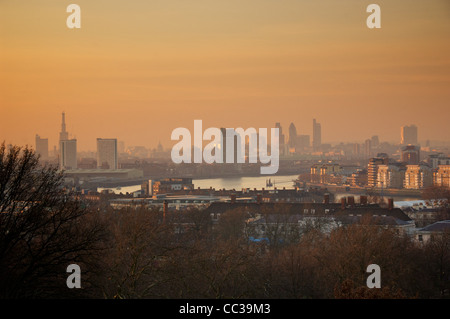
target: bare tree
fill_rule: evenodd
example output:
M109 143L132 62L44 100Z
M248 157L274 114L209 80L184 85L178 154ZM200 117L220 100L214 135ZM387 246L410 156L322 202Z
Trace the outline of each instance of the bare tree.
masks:
M63 173L50 166L41 167L38 163L38 157L30 148L13 147L7 152L4 142L0 148L0 296L6 298L37 298L83 296L92 294L94 289L90 285L90 275L96 271L96 257L103 248L100 241L104 234L102 225L95 214L90 214L74 196L63 188ZM83 281L81 290L67 288L66 281L68 274L66 270L67 266L74 263L81 267Z
M236 209L232 209L227 211L220 216L218 224L216 228L218 238L225 240L236 240L244 237L245 221L249 216L245 210L246 209L238 208Z
M334 290L334 297L337 299L406 299L406 297L402 291L398 288L393 289L389 287L383 287L379 289L371 289L366 286L362 286L356 287L353 281L348 279L341 284L336 286Z
M424 267L427 270L423 272L429 276L429 281L432 282L436 292L436 297L448 297L450 294L450 231L446 230L442 232L433 235L424 248L425 249L424 253L427 261Z
M395 290L400 287L407 296L414 296L418 289L413 282L417 277L417 264L415 260L418 255L417 250L409 238L400 236L394 230L377 225L377 222L368 217L362 219L359 223L340 227L334 230L318 244L315 256L319 263L326 287L324 291L324 297L332 297L334 288L343 284L346 280L350 280L356 287L365 286L368 275L366 271L368 264L378 264L382 270L382 286Z
M105 257L103 283L103 293L106 298L123 299L134 299L167 297L167 285L171 280L166 268L167 262L176 251L185 246L178 242L176 234L176 225L168 223L162 223L163 219L159 210L142 207L135 209L123 209L119 211L107 211L109 230L111 236L110 247Z

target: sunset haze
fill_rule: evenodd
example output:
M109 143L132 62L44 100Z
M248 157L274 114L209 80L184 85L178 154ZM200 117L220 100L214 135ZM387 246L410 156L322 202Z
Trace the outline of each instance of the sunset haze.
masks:
M377 1L381 8L381 29L369 29L366 24L368 1L332 1L214 0L90 1L76 0L81 9L81 29L69 29L66 25L68 1L38 1L22 2L3 0L0 5L0 139L12 144L33 145L36 134L49 139L49 147L57 146L61 122L61 113L65 111L67 128L71 138L77 138L79 150L95 150L97 138L116 138L130 145L157 146L159 142L169 148L171 131L178 127L192 128L194 119L202 119L205 127L274 127L278 121L286 131L292 121L300 134L312 134L312 119L317 119L322 125L322 143L362 141L378 134L381 140L400 143L400 126L414 124L419 127L419 140L447 141L450 134L449 118L450 84L450 3L444 0L420 1Z

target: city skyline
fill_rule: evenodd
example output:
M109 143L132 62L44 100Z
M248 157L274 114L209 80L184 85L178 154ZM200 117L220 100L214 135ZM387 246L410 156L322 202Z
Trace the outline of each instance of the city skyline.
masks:
M33 1L0 0L0 299L81 299L128 299L164 300L162 312L171 317L180 315L265 314L278 318L287 305L276 305L275 300L294 300L293 311L300 309L297 300L418 299L450 299L450 33L450 0L343 1L329 0L171 0L125 1L121 0ZM157 307L149 309L151 314L159 314ZM47 303L41 309L50 312ZM165 302L174 298L173 306Z
M300 141L293 142L291 134L294 133L294 139L297 140L302 137L307 137L309 146L312 147L312 151L317 150L318 147L323 144L356 143L367 143L367 139L361 136L360 140L346 141L322 141L321 136L322 129L321 124L316 121L316 119L312 119L313 123L313 128L309 131L304 131L297 132L297 130L294 122L290 122L288 128L280 122L275 122L272 126L273 128L278 127L283 133L283 126L288 135L280 134L280 145L286 144L286 140L282 141L282 138L287 139L287 143L289 147L295 147L293 146ZM49 142L49 137L42 138L39 134L35 134L35 142L30 144L33 148L37 148L38 144L38 140L44 139L47 146L49 153L53 147L57 149L62 140L78 140L71 137L77 135L66 130L65 112L62 112L61 130L59 133L59 139L57 144L53 145ZM404 125L399 127L398 141L391 141L381 140L381 142L391 143L395 145L404 145L404 128L415 127L415 138L417 142L411 144L418 145L425 139L420 139L420 129L414 124L409 125ZM128 146L140 146L125 141L119 136L106 138L95 137L96 142L94 150L81 147L78 151L84 152L91 152L98 148L98 140L115 140L116 145L119 141L120 142ZM167 149L174 145L176 142L170 140L163 144L159 140L157 145L141 145L149 149L155 149L162 145ZM318 134L318 144L314 145L314 134ZM371 138L379 138L379 135L375 134ZM318 130L315 133L315 128ZM115 147L117 151L117 145Z
M449 4L445 0L419 1L378 1L382 11L382 28L375 30L368 29L365 22L367 5L355 0L346 1L345 5L329 0L306 3L289 0L282 4L265 1L198 1L187 4L169 1L157 1L130 6L118 1L99 2L77 1L82 9L82 29L68 29L65 23L67 4L45 0L25 5L8 1L0 2L0 37L3 49L0 53L0 103L2 110L0 121L0 137L8 143L32 146L35 134L49 139L49 147L56 146L60 112L68 113L67 129L79 142L80 150L94 150L97 136L116 137L130 145L141 145L153 148L160 142L165 146L169 145L171 131L177 127L188 127L197 118L212 127L273 127L274 122L281 122L286 131L292 121L299 135L311 135L311 118L322 124L322 143L353 142L376 135L383 141L398 142L400 126L414 124L420 128L420 140L446 140L450 133L447 123L450 95L450 43L444 40L450 36Z

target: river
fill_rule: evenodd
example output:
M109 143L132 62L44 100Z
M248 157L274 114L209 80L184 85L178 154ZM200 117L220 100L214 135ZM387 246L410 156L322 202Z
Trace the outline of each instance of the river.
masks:
M298 178L298 175L284 175L282 176L269 176L247 177L229 177L221 178L199 179L193 179L194 187L204 189L215 188L216 190L223 189L231 190L232 189L239 191L244 188L257 189L273 189L274 186L281 190L284 186L287 189L294 189L294 180ZM98 188L97 191L101 191L105 189L112 190L115 194L124 193L131 193L141 189L141 185L126 186L114 188ZM340 197L351 196L365 195L365 190L348 192L344 192L341 190L330 189L330 192L335 194L335 198L337 201ZM420 196L405 195L397 194L384 194L386 197L391 196L397 201L404 201L417 200L421 199ZM273 184L273 187L268 187L267 188L266 183L269 178Z
M285 176L269 176L247 177L228 177L222 178L200 179L193 179L193 183L195 188L207 189L211 188L220 189L230 189L241 190L244 188L256 189L268 188L266 185L266 181L270 179L274 187L280 188L293 189L294 187L294 180L298 178L298 175L287 175ZM127 186L115 188L96 188L99 192L105 189L111 190L116 194L129 192L129 193L137 191L141 189L141 184L137 185Z

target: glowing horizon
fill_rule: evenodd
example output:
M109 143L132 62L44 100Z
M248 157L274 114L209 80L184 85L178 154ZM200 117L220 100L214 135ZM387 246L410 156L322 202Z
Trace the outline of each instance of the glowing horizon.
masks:
M312 135L313 117L322 124L322 143L363 141L377 134L381 141L400 142L400 126L414 124L419 127L419 140L449 140L450 130L448 123L450 92L450 4L444 0L420 1L377 1L382 10L382 29L370 30L365 26L367 2L350 0L343 3L327 0L313 2L254 0L237 1L205 0L155 0L130 4L124 0L76 1L82 9L82 29L70 30L65 26L67 2L44 0L25 4L7 0L0 2L0 103L0 139L13 144L34 146L35 134L49 139L49 149L58 143L62 111L66 113L67 130L72 138L77 138L79 151L94 150L96 138L117 138L127 145L141 145L154 148L160 142L167 148L170 144L170 132L177 127L191 127L194 119L202 119L207 127L274 127L276 122L280 122L285 133L292 121L300 134Z

